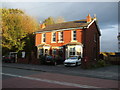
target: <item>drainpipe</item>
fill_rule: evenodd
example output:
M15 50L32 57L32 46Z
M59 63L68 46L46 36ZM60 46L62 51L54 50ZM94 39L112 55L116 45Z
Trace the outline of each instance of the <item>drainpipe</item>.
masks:
M83 34L83 57L87 56L86 55L86 29L84 27Z

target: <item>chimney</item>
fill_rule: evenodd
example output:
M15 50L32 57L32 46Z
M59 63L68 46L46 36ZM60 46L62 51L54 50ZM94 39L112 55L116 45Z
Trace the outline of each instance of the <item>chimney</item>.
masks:
M91 22L92 20L91 16L90 15L89 13L88 16L86 18L87 23Z
M44 23L40 25L40 28L43 29L46 27Z
M94 15L94 19L97 20L96 15L95 13Z

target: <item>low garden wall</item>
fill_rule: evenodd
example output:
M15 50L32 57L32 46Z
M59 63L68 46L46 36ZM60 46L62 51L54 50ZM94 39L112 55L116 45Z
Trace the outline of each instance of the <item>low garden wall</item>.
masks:
M35 58L34 59L24 58L18 58L17 61L17 63L28 64L40 64L40 60Z

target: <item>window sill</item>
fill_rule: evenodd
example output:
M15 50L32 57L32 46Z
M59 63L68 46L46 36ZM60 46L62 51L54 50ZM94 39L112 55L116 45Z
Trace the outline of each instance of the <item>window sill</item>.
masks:
M58 43L64 43L64 41L58 41Z
M79 42L77 40L73 40L70 42Z
M55 42L50 42L53 43L57 43Z

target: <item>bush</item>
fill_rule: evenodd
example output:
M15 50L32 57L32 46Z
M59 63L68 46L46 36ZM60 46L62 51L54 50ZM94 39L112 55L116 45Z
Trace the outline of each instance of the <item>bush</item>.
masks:
M97 68L97 64L92 63L90 67L91 68Z
M87 65L89 66L85 69L93 69L106 66L107 65L105 61L106 60L99 60L96 62L92 62L88 63L91 65Z
M39 56L40 62L41 64L45 64L45 61L46 57L42 55Z
M18 58L22 58L22 52L18 52L17 55Z
M97 67L102 67L106 66L106 62L103 60L99 60L97 63Z
M53 58L54 62L57 62L57 64L62 64L64 60L61 56L56 55L54 59Z

